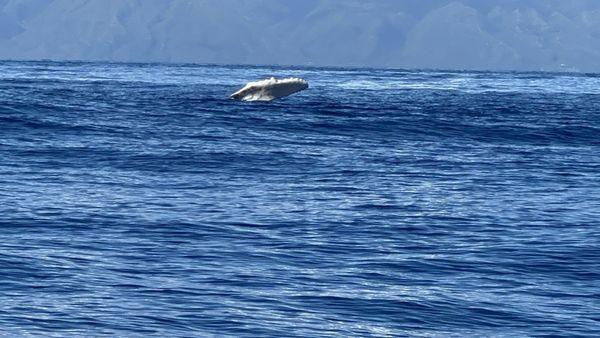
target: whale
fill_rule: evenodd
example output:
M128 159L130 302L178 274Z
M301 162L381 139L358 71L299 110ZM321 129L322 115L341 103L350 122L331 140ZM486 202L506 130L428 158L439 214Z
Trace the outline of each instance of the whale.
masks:
M289 78L277 79L272 77L268 79L258 81L250 82L242 88L230 96L231 99L239 101L272 101L276 99L288 96L301 91L307 89L309 86L307 81L299 78Z

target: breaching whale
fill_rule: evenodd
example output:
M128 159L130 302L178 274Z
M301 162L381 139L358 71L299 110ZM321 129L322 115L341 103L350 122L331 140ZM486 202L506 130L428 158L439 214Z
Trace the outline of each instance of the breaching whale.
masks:
M232 99L240 101L272 101L272 100L290 95L308 88L308 82L299 78L294 78L276 79L272 77L272 78L259 81L251 82L241 89L230 96Z

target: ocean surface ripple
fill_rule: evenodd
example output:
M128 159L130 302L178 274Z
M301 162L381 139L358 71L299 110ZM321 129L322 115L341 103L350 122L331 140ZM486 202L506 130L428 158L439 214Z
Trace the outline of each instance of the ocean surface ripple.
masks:
M309 337L490 336L600 336L600 76L592 74L510 73L100 63L0 62L0 335L15 336ZM228 95L247 82L272 76L296 76L310 81L311 89L273 103L241 103L228 100Z

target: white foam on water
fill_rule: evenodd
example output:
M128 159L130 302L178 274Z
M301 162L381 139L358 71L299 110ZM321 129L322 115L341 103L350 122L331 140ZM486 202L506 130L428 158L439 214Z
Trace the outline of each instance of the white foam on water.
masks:
M421 73L416 73L384 79L348 78L335 82L328 83L328 87L336 87L348 90L429 90L456 91L470 93L484 93L488 92L509 93L588 94L600 94L600 78L582 75L562 74L551 74L528 77L524 77L510 73L504 74L493 73L485 74L455 74L439 77Z

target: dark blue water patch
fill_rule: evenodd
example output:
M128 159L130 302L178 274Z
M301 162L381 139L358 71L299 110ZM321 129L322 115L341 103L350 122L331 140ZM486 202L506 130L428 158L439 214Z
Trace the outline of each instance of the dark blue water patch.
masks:
M7 335L146 336L540 336L591 337L600 335L598 312L600 185L600 105L598 76L575 74L459 72L319 68L28 62L0 62L0 249L1 295L0 326ZM280 74L308 78L310 90L272 103L240 103L229 100L228 95L249 81Z

